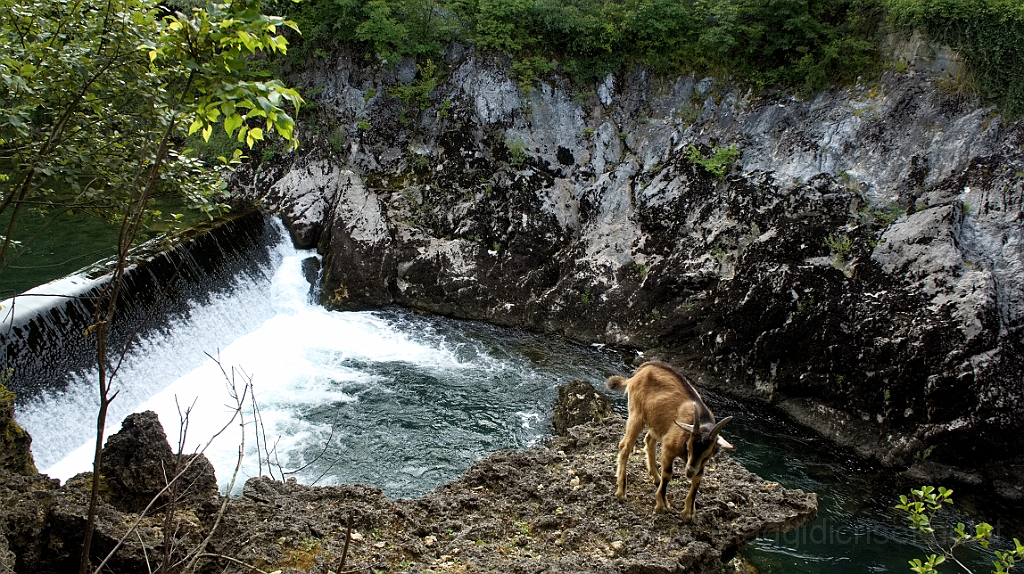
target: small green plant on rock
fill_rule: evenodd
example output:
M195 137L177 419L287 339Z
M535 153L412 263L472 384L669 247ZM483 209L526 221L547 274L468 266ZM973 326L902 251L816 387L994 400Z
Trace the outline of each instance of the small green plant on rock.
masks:
M838 256L843 257L849 255L852 249L852 241L848 236L840 235L830 235L825 239L825 243L832 253Z
M589 286L584 289L584 290L581 294L581 303L585 306L589 306L592 301L591 291Z
M525 145L521 137L517 136L515 138L506 140L506 146L509 152L510 159L509 160L510 165L516 168L522 167L525 163L528 157Z
M645 264L637 262L633 262L632 269L641 280L643 280L646 278L648 271Z
M738 157L742 154L735 143L725 147L712 146L710 157L705 157L697 147L691 144L688 149L686 156L687 160L700 166L710 173L723 180L725 175Z
M403 103L402 115L408 109L421 112L430 106L430 94L438 84L437 68L429 58L424 65L418 65L420 80L408 85L400 85L389 88L388 92Z
M511 65L511 72L524 96L528 98L534 84L539 78L555 69L556 64L541 56L529 56L517 58Z
M345 132L341 129L336 129L328 136L328 140L331 150L336 154L340 154L344 149L346 138Z
M910 528L923 534L927 545L935 552L923 559L914 559L909 562L911 570L918 574L938 574L936 567L948 561L956 563L964 572L973 573L964 563L957 559L956 553L959 548L974 545L989 549L994 528L984 521L975 525L973 533L969 531L963 522L957 522L955 526L943 524L941 520L935 520L946 504L952 504L952 490L944 487L926 486L911 491L910 495L900 495L900 502L894 508L906 512ZM1008 573L1018 562L1024 561L1024 547L1018 539L1013 538L1014 548L1004 551L995 551L994 574Z

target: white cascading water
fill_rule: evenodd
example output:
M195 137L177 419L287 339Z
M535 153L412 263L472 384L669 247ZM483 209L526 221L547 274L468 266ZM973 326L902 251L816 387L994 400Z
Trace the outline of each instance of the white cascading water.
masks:
M116 376L118 394L112 405L105 434L116 432L127 413L151 410L157 413L174 449L179 439L179 412L191 407L184 450L195 453L226 425L227 429L204 450L215 467L222 490L230 480L244 436L237 420L230 425L234 409L227 381L233 377L238 389L251 376L261 424L254 424L253 404L245 401L245 458L236 489L250 476L269 473L256 449L275 462L271 475L312 464L294 476L307 483L364 482L383 488L391 495L416 495L457 476L473 461L497 449L526 446L547 433L547 416L557 385L582 376L600 380L609 363L606 357L580 349L538 350L540 344L528 335L500 334L477 324L477 334L465 335L452 320L419 317L399 311L345 313L328 311L309 302L309 285L302 273L302 261L315 254L294 249L285 238L274 249L264 276L236 277L233 286L193 304L190 312L133 347ZM75 378L65 392L45 394L19 410L18 421L31 433L37 465L52 477L64 480L91 468L97 402L94 371Z

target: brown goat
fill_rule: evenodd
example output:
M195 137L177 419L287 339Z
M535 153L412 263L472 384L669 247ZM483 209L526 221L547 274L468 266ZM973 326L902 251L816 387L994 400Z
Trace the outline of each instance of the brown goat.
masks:
M609 390L625 390L628 397L628 418L625 436L618 445L617 482L616 497L625 499L627 461L640 432L646 427L648 431L644 441L647 458L647 468L656 485L656 512L664 512L671 508L665 496L668 484L672 477L673 460L678 457L686 461L685 476L692 480L682 513L687 520L692 520L695 512L694 504L697 491L707 462L719 449L734 450L733 446L720 436L720 431L733 417L728 417L716 423L714 416L691 383L671 366L660 362L646 362L639 367L629 379L619 376L609 377L605 383ZM662 443L660 476L655 458L658 441Z

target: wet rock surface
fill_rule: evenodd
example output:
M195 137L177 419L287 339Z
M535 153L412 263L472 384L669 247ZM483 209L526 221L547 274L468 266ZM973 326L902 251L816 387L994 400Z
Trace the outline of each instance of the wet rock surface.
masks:
M322 302L334 309L359 309L387 304L563 335L576 340L635 348L678 365L701 386L779 406L800 423L884 465L902 468L925 456L958 477L978 473L986 484L1007 480L997 469L1021 465L1015 444L1024 426L1017 414L1024 405L1024 183L1024 126L938 90L924 63L912 63L906 73L887 72L877 83L826 92L806 101L783 94L754 95L706 77L659 78L639 68L584 87L552 75L522 93L502 60L485 59L456 44L436 73L437 84L424 111L405 110L388 88L426 80L410 61L393 69L362 65L357 54L340 51L293 74L292 81L318 90L318 121L332 124L347 144L339 148L313 136L307 153L250 167L239 177L240 188L272 209L288 211L292 201L265 191L338 186L329 210L309 211L301 229L323 228L318 244L324 260ZM313 159L329 163L331 177L293 186ZM709 169L716 153L734 144L740 155L719 177Z
M302 572L594 572L720 572L744 544L763 534L788 531L813 521L817 513L817 496L766 482L724 455L712 460L700 489L696 520L686 523L676 511L655 515L652 492L639 449L630 462L628 499L615 499L615 446L625 429L622 417L589 409L596 420L565 428L565 434L524 452L502 451L477 462L458 481L443 485L419 499L390 500L378 489L360 485L317 487L259 477L248 480L239 498L226 501L215 492L206 498L184 496L174 508L171 559L186 561L201 550L207 555L197 563L200 572L248 572L250 564L265 571ZM64 572L76 569L93 475L80 474L62 486L42 475L22 476L0 471L0 564L11 564L14 572ZM164 542L166 504L146 515L117 509L105 476L92 559L97 565L120 541L122 545L105 567L112 572L141 572L161 554ZM169 451L162 429L148 416L132 415L122 432L141 444L160 444ZM151 478L152 464L144 455L119 472ZM684 485L676 482L669 489L681 498ZM572 395L587 391L577 384ZM209 545L199 545L209 535Z
M4 385L0 384L0 469L17 474L31 475L37 472L30 448L31 438L25 430L14 420L15 402L15 394L9 391ZM2 560L4 548L0 547L0 560Z

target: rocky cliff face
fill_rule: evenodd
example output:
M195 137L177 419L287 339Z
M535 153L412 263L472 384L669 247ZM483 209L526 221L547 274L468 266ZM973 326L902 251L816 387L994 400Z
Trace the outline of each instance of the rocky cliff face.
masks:
M390 304L640 349L676 363L701 385L778 405L803 424L887 465L936 468L935 462L968 468L968 481L988 479L1007 497L1020 498L1021 464L1004 453L1024 428L1016 414L1024 404L1022 321L1024 317L1024 127L936 86L935 63L911 57L906 73L887 72L881 81L800 101L785 94L758 95L704 77L660 78L640 68L586 87L551 77L523 92L510 76L508 62L484 58L456 44L437 71L408 62L382 70L344 52L292 72L292 79L315 95L316 112L305 120L306 151L251 166L239 176L240 195L281 211L298 245L317 245L324 256L322 302L332 309L356 309ZM437 81L427 98L410 94ZM739 153L733 164L722 151L733 145Z

